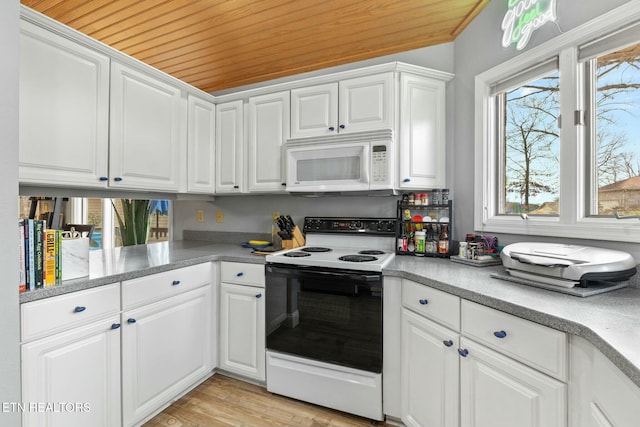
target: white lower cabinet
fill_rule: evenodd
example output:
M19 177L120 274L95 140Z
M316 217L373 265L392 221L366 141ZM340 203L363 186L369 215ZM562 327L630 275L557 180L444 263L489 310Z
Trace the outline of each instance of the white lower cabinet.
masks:
M460 418L462 427L522 427L559 427L566 426L566 384L550 377L525 365L463 337L461 341L461 351L465 356L461 357L460 374Z
M262 381L265 381L265 318L264 289L252 286L232 284L222 282L220 288L220 341L219 368L246 377Z
M454 296L404 279L402 285L401 394L401 419L407 426L440 427L565 427L567 423L567 339L566 334Z
M265 308L264 265L232 262L221 262L220 271L221 280L219 306L219 353L218 364L220 369L252 379L265 382Z
M120 424L121 410L120 352L121 348L120 335L121 327L119 315L120 291L119 283L114 283L95 288L21 304L22 404L27 406L21 411L23 418L23 426L59 426L84 425L109 427Z
M101 320L22 345L22 403L27 406L22 413L24 426L50 427L83 426L110 427L120 425L121 408L120 403L120 321L118 316L112 316Z
M402 310L402 358L401 385L402 419L407 426L438 426L443 427L458 426L459 357L457 351L459 344L459 334L406 309Z
M123 424L127 426L134 425L142 421L189 387L207 375L212 369L212 293L211 286L207 285L173 297L122 313L122 332Z
M640 389L594 346L583 338L572 335L570 349L569 415L569 427L634 427L640 424L638 418L640 408Z

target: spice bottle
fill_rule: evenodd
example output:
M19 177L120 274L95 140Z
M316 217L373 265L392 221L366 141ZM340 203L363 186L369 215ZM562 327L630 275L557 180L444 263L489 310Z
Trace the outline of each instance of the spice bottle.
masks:
M441 229L438 244L438 253L443 254L447 254L449 251L449 238L448 227L447 225L443 225Z

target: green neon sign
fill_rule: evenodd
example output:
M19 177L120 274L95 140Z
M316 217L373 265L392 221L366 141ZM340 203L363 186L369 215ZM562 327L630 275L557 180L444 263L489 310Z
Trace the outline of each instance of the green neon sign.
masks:
M514 43L517 50L522 50L528 43L533 32L548 22L555 22L557 18L556 13L556 0L507 0L507 5L508 9L502 21L502 28L503 32L502 43L503 47L508 47Z

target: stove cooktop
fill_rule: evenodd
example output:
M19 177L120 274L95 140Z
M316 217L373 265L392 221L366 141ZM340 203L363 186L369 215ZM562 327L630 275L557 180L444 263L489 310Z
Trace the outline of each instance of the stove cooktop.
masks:
M332 247L330 251L320 252L308 252L304 250L308 247L302 247L269 254L266 258L266 263L277 263L302 266L308 266L323 267L335 269L343 269L380 272L385 267L394 259L396 253L392 250L355 248Z

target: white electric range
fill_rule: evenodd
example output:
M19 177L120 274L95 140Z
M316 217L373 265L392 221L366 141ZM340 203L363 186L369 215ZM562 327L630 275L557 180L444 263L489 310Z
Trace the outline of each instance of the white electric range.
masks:
M395 218L330 218L306 217L303 228L306 235L306 246L267 255L265 271L267 372L267 389L272 392L377 420L383 419L382 404L382 318L383 270L394 258L396 223Z

